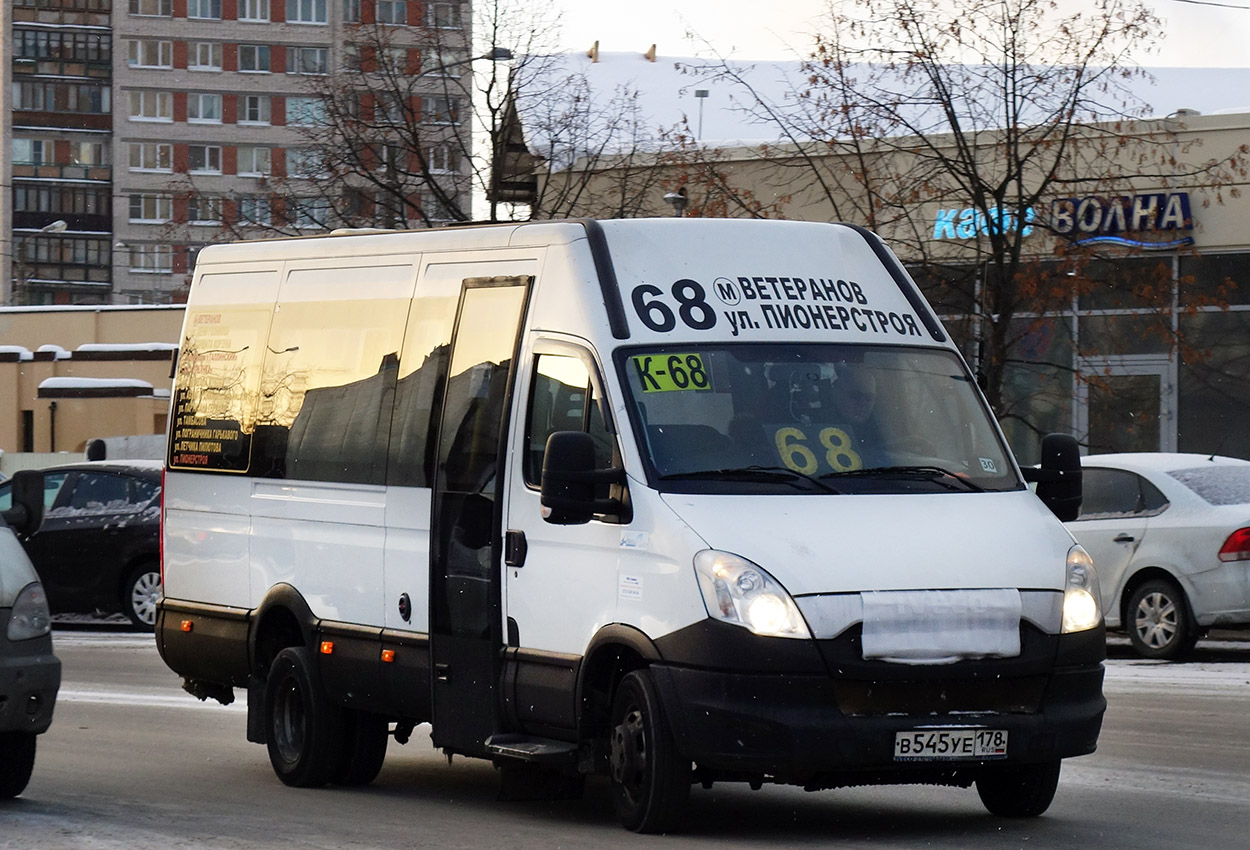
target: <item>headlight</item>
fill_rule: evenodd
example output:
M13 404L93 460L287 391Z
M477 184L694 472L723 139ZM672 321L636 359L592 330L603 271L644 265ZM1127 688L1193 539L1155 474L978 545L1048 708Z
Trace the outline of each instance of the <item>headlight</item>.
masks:
M707 610L712 618L744 627L759 635L794 638L811 638L810 632L799 610L786 590L762 568L739 556L715 550L703 550L694 557L694 565Z
M33 582L23 588L17 596L11 610L7 631L8 640L17 641L33 638L48 634L51 629L50 612L45 591L39 582Z
M1074 545L1069 551L1067 558L1065 587L1063 605L1062 632L1067 633L1083 631L1094 628L1102 621L1101 597L1098 577L1091 557L1080 545Z

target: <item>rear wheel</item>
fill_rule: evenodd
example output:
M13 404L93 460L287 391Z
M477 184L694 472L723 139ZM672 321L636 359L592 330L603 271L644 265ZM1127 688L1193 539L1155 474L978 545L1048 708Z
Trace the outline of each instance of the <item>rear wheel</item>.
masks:
M666 832L677 825L689 796L691 780L691 763L681 757L661 707L657 690L648 670L630 672L620 683L613 704L610 729L610 773L615 809L623 825L630 830L642 833Z
M325 698L310 652L302 647L289 647L280 651L273 661L265 687L264 712L267 724L267 747L273 769L281 781L289 786L312 787L323 785L329 781L341 762L345 723L342 710Z
M149 631L154 630L157 612L157 604L161 598L163 590L159 568L155 562L149 562L140 565L131 572L123 584L121 598L122 610L136 627Z
M27 732L0 732L0 799L7 799L17 796L25 789L32 774L36 749L36 734Z
M1057 788L1061 763L1057 760L1052 762L990 769L977 779L976 785L978 793L987 810L994 815L1017 818L1040 816L1051 804Z
M330 778L336 784L348 786L366 785L373 781L381 770L385 758L389 735L388 724L385 718L371 713L360 711L348 711L346 715L344 726L343 749Z
M1126 623L1134 650L1143 657L1155 659L1176 660L1188 653L1195 646L1198 636L1184 593L1172 582L1154 578L1139 586L1129 598Z

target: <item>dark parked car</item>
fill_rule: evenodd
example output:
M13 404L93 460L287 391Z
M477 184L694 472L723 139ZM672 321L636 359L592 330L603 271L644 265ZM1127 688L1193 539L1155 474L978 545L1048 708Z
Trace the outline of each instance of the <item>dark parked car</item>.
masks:
M40 577L53 613L124 612L136 626L152 629L161 592L159 544L161 461L126 460L72 463L43 470L45 515L39 529L21 541ZM10 481L0 483L0 510L11 507Z

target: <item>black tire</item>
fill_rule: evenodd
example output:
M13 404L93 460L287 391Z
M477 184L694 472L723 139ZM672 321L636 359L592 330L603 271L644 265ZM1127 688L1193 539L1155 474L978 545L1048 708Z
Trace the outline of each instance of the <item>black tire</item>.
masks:
M366 786L375 779L383 766L389 737L388 723L384 717L363 711L347 711L345 718L342 751L330 778L333 783L346 786Z
M614 805L620 821L626 828L639 833L666 832L676 828L689 796L691 783L691 763L680 755L661 706L657 690L649 671L639 670L627 674L619 684L613 703L609 733L610 775Z
M18 796L26 787L32 774L36 750L36 734L27 732L0 732L0 799L8 799Z
M121 609L137 629L154 632L157 612L157 606L163 591L159 567L156 562L146 562L133 569L123 584L121 592Z
M1058 785L1061 763L1056 760L1052 762L989 769L976 780L976 787L981 800L989 812L998 816L1015 818L1036 817L1045 812L1053 800Z
M1125 623L1133 648L1142 657L1153 659L1177 660L1189 653L1197 642L1198 632L1183 591L1172 582L1161 579L1151 579L1138 586L1130 597L1125 610Z
M344 736L344 712L326 698L309 651L302 647L289 647L280 651L273 661L265 686L264 713L267 725L267 748L274 771L284 784L299 787L317 787L327 783L340 763Z

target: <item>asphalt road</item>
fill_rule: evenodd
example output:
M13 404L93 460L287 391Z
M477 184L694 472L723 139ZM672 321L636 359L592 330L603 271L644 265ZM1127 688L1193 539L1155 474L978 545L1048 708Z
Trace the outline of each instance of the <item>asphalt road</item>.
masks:
M367 789L287 789L273 776L263 747L245 742L245 709L200 703L180 690L178 679L162 665L150 638L120 631L57 630L56 647L66 669L53 727L40 741L35 774L23 798L0 804L0 848L84 848L91 850L202 848L493 848L666 847L1081 848L1151 850L1155 848L1245 848L1250 836L1250 643L1209 643L1190 663L1164 664L1132 660L1120 649L1108 664L1108 713L1098 753L1066 763L1057 798L1045 817L1023 822L987 816L973 790L915 787L857 789L808 793L789 787L769 787L757 792L733 784L693 790L690 814L679 836L633 836L616 824L604 782L590 782L583 800L560 802L499 802L497 778L490 764L457 758L451 765L431 747L421 728L407 747L392 743L381 776Z

